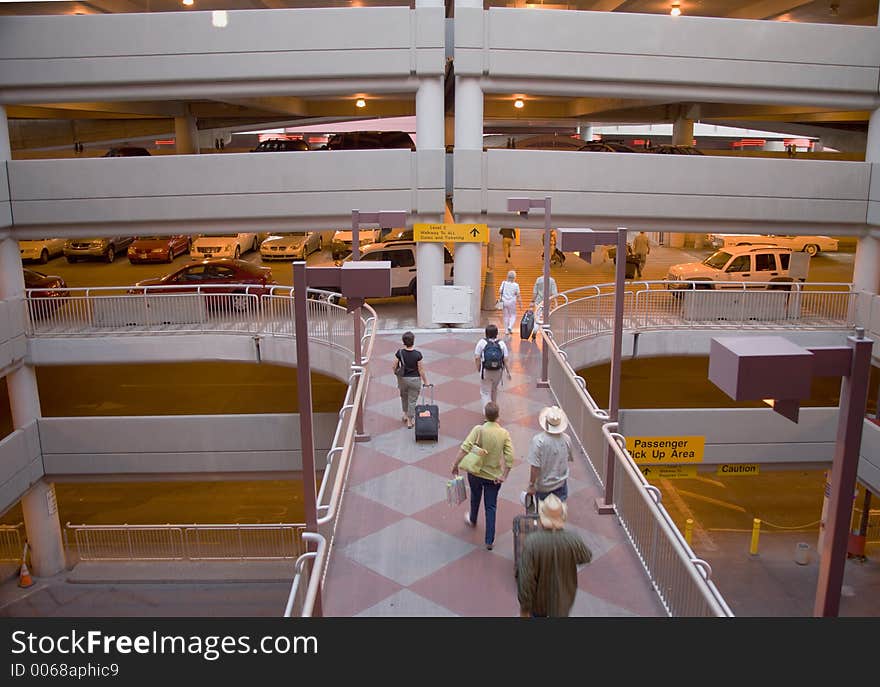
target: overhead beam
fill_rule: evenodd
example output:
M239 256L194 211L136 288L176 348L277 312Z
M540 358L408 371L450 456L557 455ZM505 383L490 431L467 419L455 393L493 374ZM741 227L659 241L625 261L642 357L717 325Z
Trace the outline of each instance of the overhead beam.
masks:
M81 4L92 8L102 13L141 13L145 11L143 5L139 3L132 2L128 0L84 0Z
M307 101L301 98L286 96L266 96L268 97L250 98L222 99L218 101L248 109L266 113L279 114L298 116L306 116L308 113L308 108Z
M728 18L753 19L769 19L792 11L802 6L812 4L813 0L761 0L761 1L749 4L734 9L725 15Z

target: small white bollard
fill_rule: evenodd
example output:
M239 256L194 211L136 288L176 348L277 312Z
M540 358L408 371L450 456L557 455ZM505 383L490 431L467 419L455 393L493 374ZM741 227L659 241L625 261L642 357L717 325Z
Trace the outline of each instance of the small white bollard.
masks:
M797 564L802 565L806 565L809 563L810 551L810 545L804 542L799 542L796 546L795 557L794 559Z

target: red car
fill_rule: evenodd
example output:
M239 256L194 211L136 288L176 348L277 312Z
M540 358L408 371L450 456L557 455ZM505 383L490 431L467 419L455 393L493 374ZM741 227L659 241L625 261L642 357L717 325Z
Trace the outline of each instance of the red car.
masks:
M136 288L130 289L129 293L144 293L144 287L175 287L171 288L151 289L151 295L199 291L210 294L247 294L261 296L269 293L270 287L276 284L270 268L259 266L243 260L230 259L209 259L190 263L162 277L146 279L136 283ZM236 310L245 310L248 306L248 298L232 299L231 307Z
M174 235L170 236L138 236L129 247L127 253L130 264L161 262L171 263L176 256L189 253L191 246L191 237L186 235Z
M23 268L26 289L33 290L28 292L29 308L32 316L37 318L50 314L63 304L65 298L69 296L66 283L59 275L49 275L27 268Z

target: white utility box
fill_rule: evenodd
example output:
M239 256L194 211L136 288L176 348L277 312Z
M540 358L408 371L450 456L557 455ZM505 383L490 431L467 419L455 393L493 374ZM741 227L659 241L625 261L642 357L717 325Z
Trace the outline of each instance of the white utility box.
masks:
M472 303L473 289L468 286L457 286L435 285L432 289L432 322L436 324L457 324L470 322L472 317Z

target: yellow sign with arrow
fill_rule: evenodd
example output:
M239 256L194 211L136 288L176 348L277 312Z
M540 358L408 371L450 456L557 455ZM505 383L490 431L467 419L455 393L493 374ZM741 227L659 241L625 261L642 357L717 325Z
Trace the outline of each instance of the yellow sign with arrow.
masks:
M440 224L417 223L413 224L413 235L416 242L456 242L489 243L489 238L488 224L480 224L438 223Z

